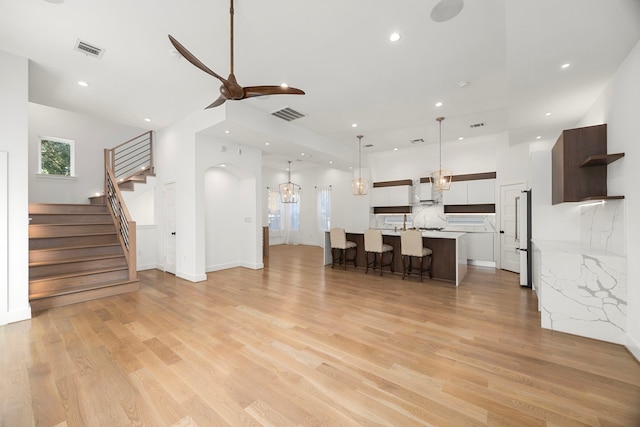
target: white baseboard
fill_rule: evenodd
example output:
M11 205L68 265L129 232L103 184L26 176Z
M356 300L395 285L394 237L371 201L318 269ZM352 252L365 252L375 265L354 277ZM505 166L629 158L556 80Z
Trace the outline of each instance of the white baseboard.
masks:
M241 263L237 262L232 262L234 263L226 263L207 266L206 265L205 271L207 272L211 272L228 269L237 267L242 266Z
M201 275L193 275L181 272L176 272L176 277L177 277L193 282L207 281L207 277L206 273Z
M30 319L31 317L31 306L19 310L8 312L0 313L0 325L4 325Z
M153 263L149 263L149 264L138 265L137 267L137 271L141 271L155 269L163 270L163 266L158 264Z
M633 337L631 336L627 333L625 337L625 346L630 353L635 357L638 362L640 362L640 342Z

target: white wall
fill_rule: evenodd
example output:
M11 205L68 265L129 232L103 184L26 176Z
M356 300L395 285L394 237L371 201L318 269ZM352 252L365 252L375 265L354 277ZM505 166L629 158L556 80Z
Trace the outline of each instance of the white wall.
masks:
M608 153L625 152L625 157L608 166L608 193L612 195L624 195L626 242L626 251L628 270L627 280L628 288L627 300L628 304L626 340L625 345L640 361L640 265L637 261L640 257L640 223L636 220L640 210L640 177L640 147L637 124L640 113L640 45L639 42L618 70L597 100L577 126L586 126L594 124L608 123Z
M88 198L103 190L104 182L104 148L112 148L148 130L142 128L127 126L68 111L37 104L29 103L29 201L33 203L89 203ZM56 137L75 141L75 168L76 178L66 178L38 175L38 153L39 143L42 136Z
M397 151L389 151L370 153L366 155L367 162L372 182L406 179L416 180L422 177L427 177L434 171L439 170L439 145L435 143L426 143L410 147L404 148ZM461 141L442 141L442 168L451 171L453 175L488 172L497 171L496 151L500 143L504 141L504 135L489 135L484 137L471 138Z
M0 51L0 67L2 74L0 81L0 149L3 161L0 166L0 234L4 237L0 238L0 255L3 259L0 263L0 325L31 318L31 311L28 298L29 287L28 282L28 109L28 59Z
M166 234L164 212L165 184L175 183L176 197L176 276L195 282L205 280L204 217L203 191L204 186L203 171L198 172L196 165L197 160L196 139L197 133L223 121L226 113L224 107L199 111L156 133L155 157L157 185L160 191L156 191L156 203L155 207L159 239L157 259L165 262Z

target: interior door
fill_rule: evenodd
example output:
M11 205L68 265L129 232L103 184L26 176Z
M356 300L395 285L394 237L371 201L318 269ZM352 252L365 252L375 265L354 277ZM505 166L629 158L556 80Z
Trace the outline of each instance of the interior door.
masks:
M520 197L523 189L524 191L524 184L512 184L501 186L500 215L500 266L502 269L518 273L520 272L520 245L518 239L517 222L518 218L518 214L517 210L519 207L516 199Z
M164 240L165 244L164 269L167 272L174 274L176 273L176 262L177 258L176 251L176 211L175 202L176 198L175 187L175 183L165 184L164 199L164 217L165 215Z

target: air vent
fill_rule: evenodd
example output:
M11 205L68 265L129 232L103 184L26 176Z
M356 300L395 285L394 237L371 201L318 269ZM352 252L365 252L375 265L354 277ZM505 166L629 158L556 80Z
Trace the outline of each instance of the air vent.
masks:
M362 146L365 148L369 148L373 147L373 144L366 144Z
M476 128L485 126L485 123L483 122L479 122L479 123L472 124L471 123L470 128Z
M105 49L92 45L79 39L78 39L74 48L74 50L78 51L88 56L91 56L97 58L101 58L104 53Z
M424 139L420 138L416 138L418 139L414 139L410 141L412 143L410 144L415 144L424 143Z
M288 107L285 107L281 109L273 112L271 114L282 119L286 121L292 121L300 118L305 117L305 114L299 112Z

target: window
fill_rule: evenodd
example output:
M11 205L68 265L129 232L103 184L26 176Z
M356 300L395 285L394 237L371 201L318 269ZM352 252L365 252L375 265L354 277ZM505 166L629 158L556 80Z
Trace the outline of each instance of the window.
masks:
M318 209L318 226L321 231L330 231L331 201L331 187L318 189L318 201L317 205Z
M282 213L280 197L279 192L268 188L268 222L270 231L278 231L282 230Z
M40 141L39 150L39 165L38 169L39 173L45 175L68 176L75 176L75 169L74 165L75 161L74 145L74 141L57 138L47 137L42 137Z

